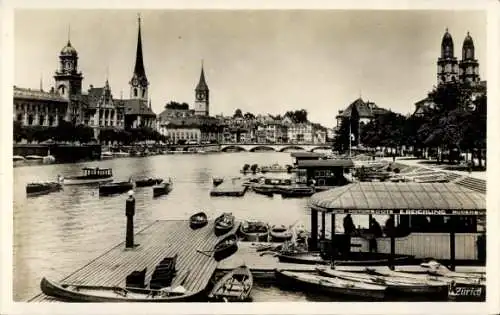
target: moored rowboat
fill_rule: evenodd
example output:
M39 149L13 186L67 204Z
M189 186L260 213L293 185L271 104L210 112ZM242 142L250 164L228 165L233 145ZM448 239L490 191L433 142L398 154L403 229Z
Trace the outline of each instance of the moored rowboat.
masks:
M384 299L387 286L370 284L322 276L314 273L296 272L286 271L275 269L275 275L279 284L290 284L295 289L320 291L325 293L364 298Z
M290 240L292 239L293 235L292 231L290 229L283 225L278 226L274 225L273 225L270 230L270 235L272 240L274 241L281 242L285 241Z
M208 224L208 220L207 216L204 212L200 212L195 214L190 217L190 227L193 229L198 229L203 227Z
M42 278L40 285L42 292L47 295L65 300L76 302L176 302L193 301L200 292L191 292L187 291L181 286L174 288L168 288L159 290L145 289L132 287L104 286L98 286L60 283L50 281L46 278Z
M269 230L268 226L265 222L248 220L242 223L240 227L240 233L243 240L248 241L256 241L254 242L266 241L268 240Z
M316 270L321 274L326 276L339 278L352 281L355 281L373 284L385 285L389 290L406 293L417 294L440 294L447 295L448 284L447 283L435 280L431 280L404 278L392 276L381 276L341 271L336 270L329 267L317 267Z
M170 178L169 181L160 183L153 186L153 197L157 197L168 194L172 189L173 188L172 186L173 184Z
M234 221L235 219L232 213L224 213L215 219L214 226L214 230L216 235L219 236L224 234L227 233L233 229L234 225Z
M45 183L29 183L26 187L26 193L28 197L32 197L45 194L52 192L58 191L62 189L62 185L60 183L56 182L47 182Z
M235 253L238 249L237 242L237 237L233 234L231 234L226 237L218 243L215 246L213 252L213 258L217 261L219 261L228 257Z
M105 196L124 193L128 191L133 189L133 183L129 182L111 182L113 183L108 183L100 185L99 188L99 195L101 196Z
M209 298L217 301L236 302L241 302L249 300L253 284L253 277L248 267L242 266L231 271L220 279L217 282L211 291L208 296Z

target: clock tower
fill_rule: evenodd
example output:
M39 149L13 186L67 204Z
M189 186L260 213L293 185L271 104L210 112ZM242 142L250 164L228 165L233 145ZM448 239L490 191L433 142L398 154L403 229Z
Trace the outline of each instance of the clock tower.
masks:
M83 77L81 73L82 72L78 72L78 54L75 48L71 44L69 38L66 45L61 51L59 57L59 69L55 73L54 77L55 81L56 89L59 95L69 100L73 96L81 94Z
M129 83L130 87L130 99L139 99L147 101L148 97L148 89L149 83L146 76L145 71L143 60L142 46L141 33L141 21L139 16L138 21L138 39L137 44L136 57L134 71L133 75Z
M205 79L203 63L202 61L202 65L201 72L199 82L195 89L195 115L204 116L209 116L209 89Z

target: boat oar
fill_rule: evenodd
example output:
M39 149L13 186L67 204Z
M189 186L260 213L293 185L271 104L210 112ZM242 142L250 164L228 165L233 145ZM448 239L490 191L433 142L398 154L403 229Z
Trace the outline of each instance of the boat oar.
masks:
M202 254L203 254L208 257L212 257L212 253L216 252L213 250L204 251L200 250L198 250L196 251Z

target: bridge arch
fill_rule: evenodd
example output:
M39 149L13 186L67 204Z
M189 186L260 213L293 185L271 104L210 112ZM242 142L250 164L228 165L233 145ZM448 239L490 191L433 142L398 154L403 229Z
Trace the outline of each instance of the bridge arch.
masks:
M222 148L221 147L221 152L227 152L229 150L233 149L239 151L248 151L245 148L237 145L230 145L226 146Z
M314 147L309 150L311 152L315 152L313 151L321 149L326 150L331 150L332 148L331 146L327 146L323 145L324 146L320 146Z
M249 150L251 152L255 152L256 150L263 149L267 151L276 151L274 150L276 149L271 146L263 145L259 145L254 147Z
M289 149L296 150L306 150L303 147L294 145L290 145L292 146L286 146L280 149L279 152L285 152L287 150L291 150Z

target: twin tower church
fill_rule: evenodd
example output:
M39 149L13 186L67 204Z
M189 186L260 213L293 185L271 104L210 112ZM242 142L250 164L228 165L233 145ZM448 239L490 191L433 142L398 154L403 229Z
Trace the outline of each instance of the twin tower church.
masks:
M141 32L141 21L139 17L138 22L138 35L134 71L129 82L130 92L128 99L118 98L113 97L107 78L104 87L95 87L91 85L85 93L82 89L83 74L78 70L78 53L69 40L59 54L59 69L55 70L54 85L49 91L44 91L41 83L40 89L28 89L14 86L14 120L25 126L57 126L62 120L78 124L84 124L97 130L105 127L122 128L155 127L156 119L156 114L152 111L149 96L149 89L150 83L147 77L144 65ZM209 90L202 65L200 78L195 90L195 115L209 116Z

